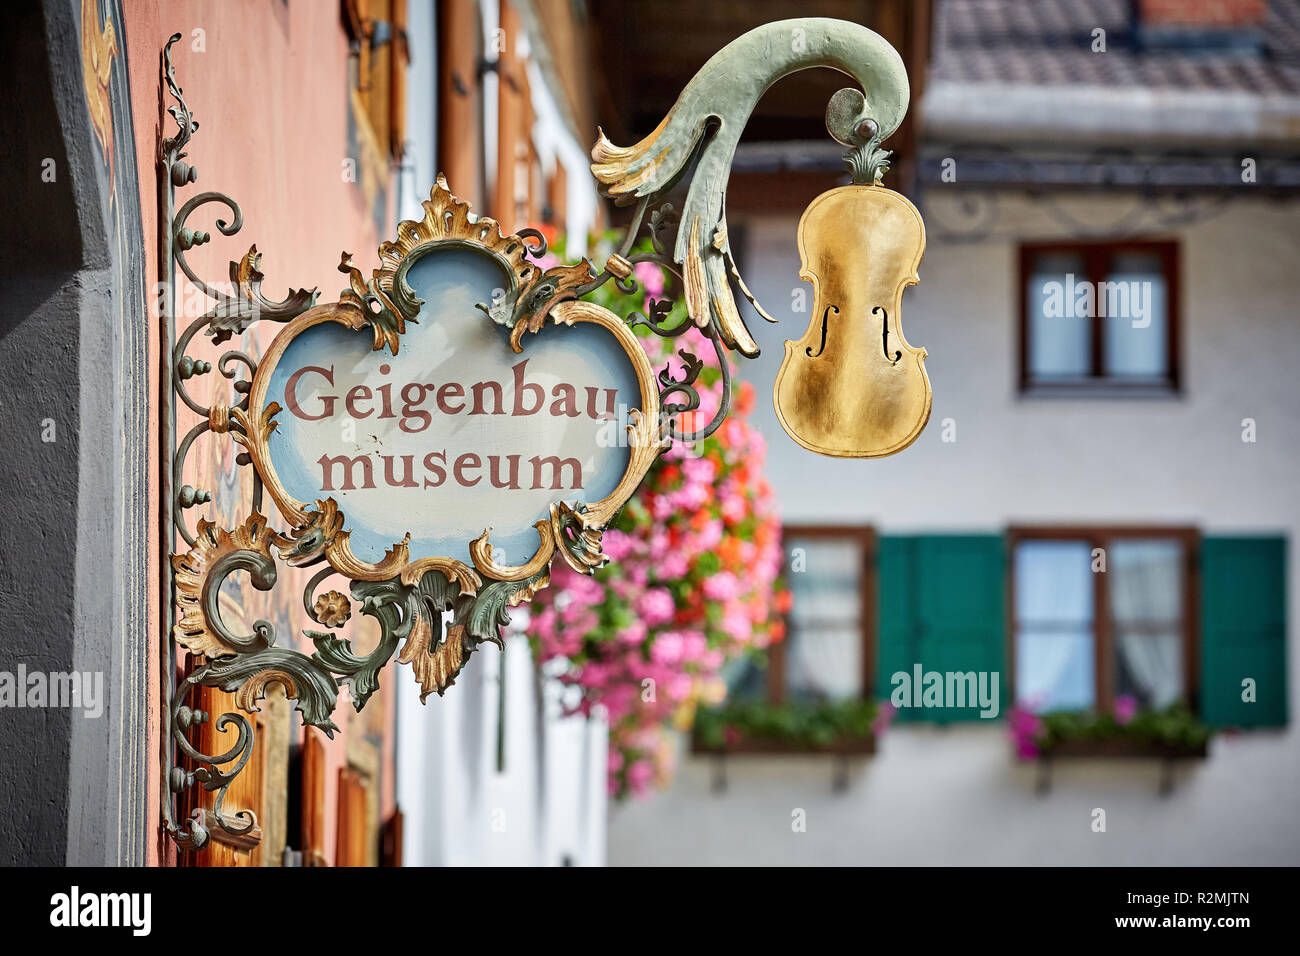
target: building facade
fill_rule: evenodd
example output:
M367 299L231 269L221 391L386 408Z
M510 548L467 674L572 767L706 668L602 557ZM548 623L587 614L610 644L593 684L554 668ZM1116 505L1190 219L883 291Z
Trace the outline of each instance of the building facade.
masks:
M801 554L807 572L788 575L795 597L782 669L762 692L799 698L869 695L889 700L904 673L998 675L995 719L970 706L901 707L873 756L852 761L844 791L834 790L831 757L727 757L725 792L717 793L717 758L687 756L672 791L611 813L610 863L1063 864L1295 864L1300 854L1289 811L1299 789L1295 597L1297 397L1287 370L1300 342L1295 314L1297 80L1295 4L989 4L953 0L934 4L927 70L912 73L920 157L912 193L927 221L928 243L917 286L904 295L902 327L913 346L925 346L935 402L927 431L904 453L876 461L824 460L790 442L766 402L755 412L769 443L768 472L784 508L787 555ZM1181 702L1217 732L1204 758L1172 761L1093 754L1049 761L1018 761L1008 729L1011 706L1110 712L1116 703L1154 709ZM775 187L769 204L728 207L746 238L741 268L778 325L750 322L764 354L741 369L764 393L786 355L782 344L808 326L811 294L797 279L796 225L805 202L835 182L831 147L822 184L783 208ZM763 142L750 149L752 168L775 184L822 146ZM806 831L791 831L794 811L806 812ZM1054 309L1054 292L1078 306Z

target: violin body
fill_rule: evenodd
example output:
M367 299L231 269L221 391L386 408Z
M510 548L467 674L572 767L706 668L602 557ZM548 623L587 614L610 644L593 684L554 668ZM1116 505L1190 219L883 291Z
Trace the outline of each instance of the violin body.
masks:
M774 387L774 404L783 428L799 444L822 455L856 458L883 457L903 450L919 436L931 415L932 391L924 365L926 349L909 346L901 331L900 312L903 289L918 282L917 270L925 248L925 226L917 209L902 195L878 185L851 185L824 192L807 207L798 226L798 244L802 267L800 276L814 285L814 306L810 325L801 339L785 342L785 354Z

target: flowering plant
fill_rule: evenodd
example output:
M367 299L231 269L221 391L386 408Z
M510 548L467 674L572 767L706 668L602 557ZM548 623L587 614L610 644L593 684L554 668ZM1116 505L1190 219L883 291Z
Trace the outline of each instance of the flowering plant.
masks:
M1059 744L1066 741L1122 740L1164 749L1191 751L1203 748L1210 735L1210 729L1199 720L1184 703L1178 702L1161 709L1141 708L1136 699L1128 695L1116 696L1111 713L1100 713L1092 711L1036 713L1034 703L1021 703L1011 709L1008 718L1009 731L1019 759L1030 760L1049 753Z
M789 594L780 588L780 527L771 486L761 477L765 440L745 419L755 403L752 385L739 384L727 420L713 435L690 446L676 441L653 465L641 487L604 534L603 547L611 562L588 578L557 561L551 571L551 586L534 599L528 630L538 659L561 668L560 680L582 691L573 712L589 714L594 706L603 707L609 723L608 790L613 797L640 794L670 778L675 753L669 729L690 727L698 704L720 704L727 692L719 670L730 657L760 650L781 639L785 628L777 613L788 609ZM694 385L700 396L700 409L679 415L679 429L688 434L711 420L722 398L722 372L712 343L695 328L668 340L635 326L654 368L673 364L674 377L681 378L677 349L691 352L704 364ZM590 299L625 317L636 309L650 315L665 288L665 273L657 264L641 262L634 271L644 297L627 296L608 283ZM659 321L671 328L689 320L679 303Z

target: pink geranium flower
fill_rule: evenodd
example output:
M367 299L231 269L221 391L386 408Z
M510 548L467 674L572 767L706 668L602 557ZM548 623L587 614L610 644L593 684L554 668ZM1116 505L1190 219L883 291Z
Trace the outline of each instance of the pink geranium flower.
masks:
M874 736L880 736L888 729L897 710L890 701L881 701L878 707L877 713L872 723L871 730Z
M661 296L665 286L663 272L660 267L650 262L640 262L635 265L634 270L635 278L648 296Z
M722 571L706 579L703 584L704 595L714 601L725 602L734 599L739 592L739 583L735 575L728 571Z
M676 608L671 594L666 588L654 588L644 592L636 601L635 606L637 611L646 627L651 628L672 620Z
M1024 760L1034 759L1040 755L1039 742L1044 730L1043 720L1022 703L1012 708L1008 715L1008 728L1018 756Z

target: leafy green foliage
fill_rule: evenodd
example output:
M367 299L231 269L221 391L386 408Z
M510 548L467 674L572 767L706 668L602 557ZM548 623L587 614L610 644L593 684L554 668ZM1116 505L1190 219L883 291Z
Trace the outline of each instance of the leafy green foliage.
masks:
M1043 726L1038 738L1040 748L1048 752L1055 743L1074 740L1095 741L1119 739L1181 749L1197 749L1204 746L1211 734L1211 729L1199 720L1184 703L1176 703L1164 709L1139 711L1123 724L1112 714L1088 712L1058 712L1039 715Z

